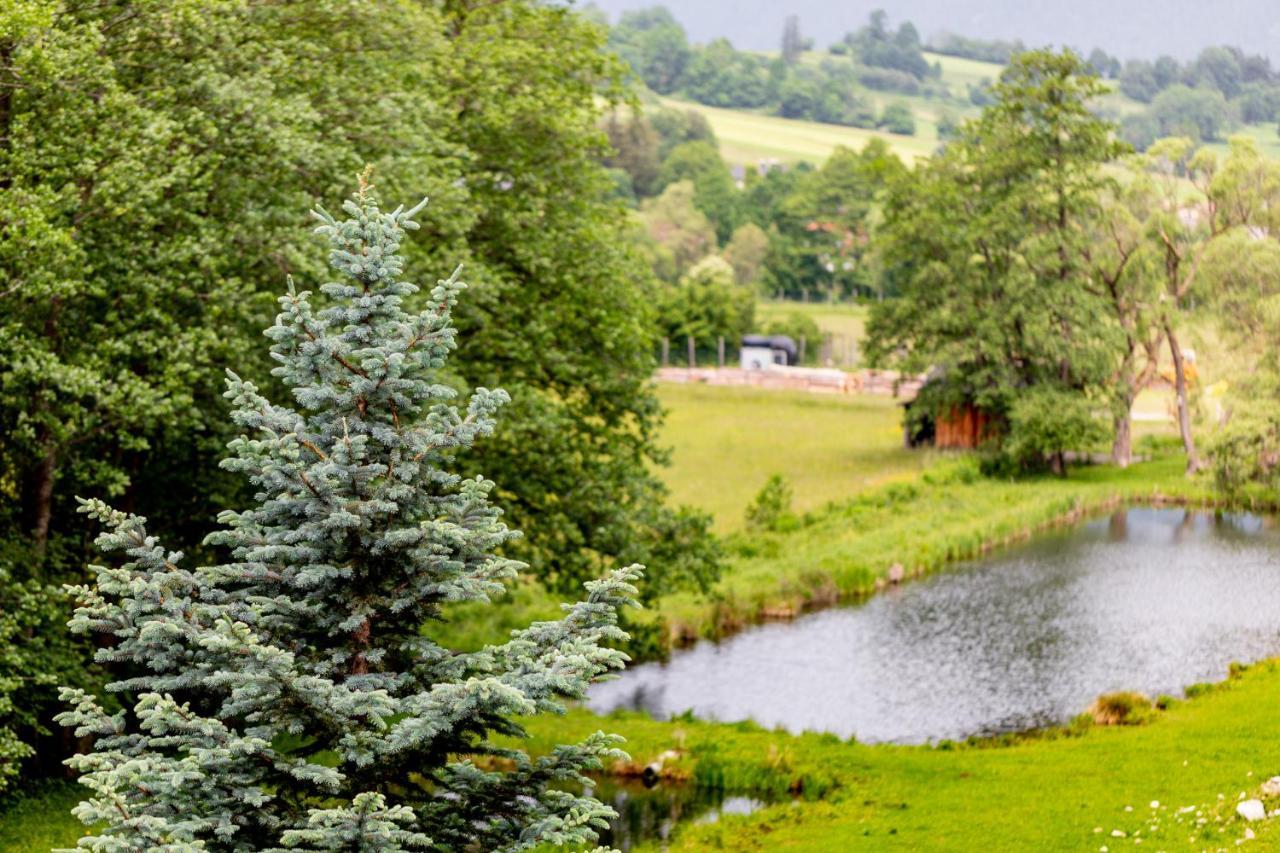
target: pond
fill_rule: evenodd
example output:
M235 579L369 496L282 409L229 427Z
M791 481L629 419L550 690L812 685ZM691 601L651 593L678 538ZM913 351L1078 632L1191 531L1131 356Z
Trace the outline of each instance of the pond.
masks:
M1016 731L1064 722L1085 709L1099 694L1119 690L1178 695L1191 683L1222 680L1231 661L1250 662L1280 653L1280 531L1272 519L1246 514L1218 514L1168 509L1134 508L1043 536L873 597L863 605L821 611L789 622L760 625L717 644L704 643L674 654L669 662L630 667L619 680L595 686L589 699L593 710L641 709L661 718L689 711L699 718L724 721L753 720L766 727L829 732L867 742L918 743Z
M596 798L614 808L619 816L610 821L610 829L599 838L600 844L626 853L642 843L662 843L668 839L678 823L705 823L718 821L722 815L749 814L767 805L764 800L753 797L728 795L720 789L685 784L661 782L651 788L639 782L604 779L597 781L590 791Z

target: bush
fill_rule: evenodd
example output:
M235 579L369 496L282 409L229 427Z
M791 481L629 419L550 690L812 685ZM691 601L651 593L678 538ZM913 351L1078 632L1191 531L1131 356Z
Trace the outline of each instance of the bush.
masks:
M908 95L915 95L920 93L921 87L919 79L908 73L890 69L863 66L859 68L857 72L858 81L868 88L883 91L895 92Z
M748 528L755 530L779 531L795 526L795 517L791 511L792 501L792 490L786 479L780 474L773 474L747 508L745 515Z
M816 322L808 315L798 312L791 312L784 316L771 319L764 325L763 332L770 335L785 335L791 337L799 347L804 341L804 363L816 364L819 358L823 336Z
M892 133L902 135L914 135L916 130L915 118L909 106L901 102L894 102L886 106L879 122L880 126Z
M1126 725L1140 725L1149 722L1153 716L1153 705L1147 697L1140 693L1128 691L1122 691L1102 695L1093 702L1087 713L1092 717L1094 724L1103 726Z
M1229 497L1239 497L1253 483L1267 490L1280 490L1280 415L1269 405L1254 405L1245 403L1224 426L1215 432L1206 449L1216 486Z
M1009 430L1003 449L1006 455L1025 468L1039 468L1049 459L1069 451L1082 451L1107 438L1107 426L1096 417L1092 401L1080 393L1054 388L1042 388L1024 392L1011 408L1008 416Z

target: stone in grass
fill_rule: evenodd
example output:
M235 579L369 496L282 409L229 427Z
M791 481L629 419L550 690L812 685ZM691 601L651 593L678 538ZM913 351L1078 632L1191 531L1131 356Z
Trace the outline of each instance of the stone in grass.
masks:
M1265 797L1269 798L1280 797L1280 776L1274 776L1262 783L1261 790L1261 794Z
M1248 821L1263 820L1266 816L1266 811L1265 807L1261 801L1256 799L1250 799L1239 803L1235 812Z

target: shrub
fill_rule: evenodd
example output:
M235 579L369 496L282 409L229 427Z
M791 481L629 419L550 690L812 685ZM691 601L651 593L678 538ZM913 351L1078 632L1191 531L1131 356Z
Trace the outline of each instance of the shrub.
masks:
M794 526L795 518L791 511L792 501L792 490L786 479L780 474L773 474L746 509L746 520L749 528L759 530L778 531L790 526Z
M1151 701L1141 693L1126 691L1103 694L1093 702L1087 712L1095 724L1104 726L1123 725L1140 725L1151 721L1153 707Z

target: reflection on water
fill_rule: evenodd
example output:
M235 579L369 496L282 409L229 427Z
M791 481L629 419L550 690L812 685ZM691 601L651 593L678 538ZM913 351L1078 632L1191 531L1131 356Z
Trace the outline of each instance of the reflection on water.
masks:
M915 743L1019 730L1066 721L1102 693L1120 689L1176 694L1193 682L1223 679L1230 661L1252 661L1280 653L1280 535L1269 518L1163 509L1132 509L1035 540L874 597L862 606L823 611L789 622L759 626L718 644L705 643L674 655L668 663L637 666L592 690L590 707L602 712L622 707L643 709L662 717L690 710L698 717L728 721L752 719L768 727L831 732L869 742Z
M613 807L619 816L610 822L610 830L599 838L599 844L627 853L642 842L667 841L679 822L709 823L717 821L723 815L750 814L767 804L761 800L740 796L726 796L722 790L688 784L661 783L651 788L633 781L600 780L593 788L595 798Z

